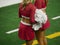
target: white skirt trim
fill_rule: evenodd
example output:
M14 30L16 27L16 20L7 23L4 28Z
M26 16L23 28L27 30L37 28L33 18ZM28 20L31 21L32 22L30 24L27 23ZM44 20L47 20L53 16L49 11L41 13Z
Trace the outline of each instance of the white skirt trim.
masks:
M25 25L31 26L31 24L29 24L25 22L24 23L21 19L21 23Z
M27 18L25 19L30 19L30 18L22 15L22 17Z

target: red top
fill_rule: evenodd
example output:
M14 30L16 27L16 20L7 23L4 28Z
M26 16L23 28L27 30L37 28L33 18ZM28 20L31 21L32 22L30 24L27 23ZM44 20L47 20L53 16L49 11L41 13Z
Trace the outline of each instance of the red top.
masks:
M35 1L34 5L39 9L44 8L48 5L47 4L46 0L35 0Z
M22 3L21 2L19 9L19 17L26 16L24 17L29 17L31 22L31 23L35 23L35 19L34 16L36 8L32 3L27 4L25 8L24 8Z

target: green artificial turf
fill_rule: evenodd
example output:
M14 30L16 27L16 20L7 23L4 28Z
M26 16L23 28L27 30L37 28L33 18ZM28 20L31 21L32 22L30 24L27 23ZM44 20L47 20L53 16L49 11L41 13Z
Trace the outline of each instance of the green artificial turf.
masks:
M6 34L6 32L17 28L19 27L20 18L18 16L18 10L19 4L14 5L9 6L1 8L0 9L0 45L22 45L22 44L26 42L24 41L19 39L18 36L18 32L13 33L9 34ZM48 3L47 8L46 12L47 10L47 14L50 21L50 29L49 27L46 31L46 36L57 32L60 32L60 18L55 20L52 20L53 17L60 16L60 0L49 0ZM52 39L48 39L48 45L60 45L59 40L60 42L60 36Z

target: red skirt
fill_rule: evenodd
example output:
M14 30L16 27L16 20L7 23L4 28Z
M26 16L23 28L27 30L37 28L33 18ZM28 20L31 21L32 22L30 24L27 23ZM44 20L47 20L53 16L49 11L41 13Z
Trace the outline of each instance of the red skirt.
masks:
M44 25L43 23L42 29L41 27L39 30L43 31L50 27L50 23L48 19L47 21Z
M18 33L19 38L23 40L33 40L35 36L34 31L32 28L32 26L25 25L21 23L20 24L20 25Z
M18 33L19 38L23 40L33 40L35 37L35 32L32 28L32 26L25 25L21 23L20 24L20 25ZM38 30L43 31L47 29L48 27L49 29L50 24L48 19L47 22L42 26L43 27Z

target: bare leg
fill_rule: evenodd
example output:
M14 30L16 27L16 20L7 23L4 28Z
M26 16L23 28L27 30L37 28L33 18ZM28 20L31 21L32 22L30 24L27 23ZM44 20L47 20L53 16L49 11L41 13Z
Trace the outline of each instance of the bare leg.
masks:
M34 40L26 40L26 45L32 45L33 41Z
M47 43L44 33L46 31L39 31L41 30L37 31L36 30L35 34L38 41L39 45L46 45Z
M44 37L43 39L44 45L47 45L47 40L45 36Z

